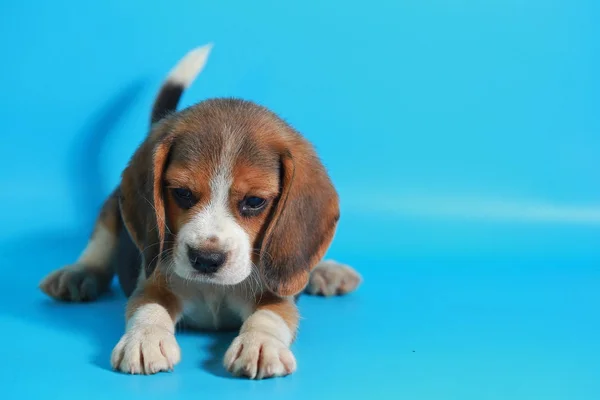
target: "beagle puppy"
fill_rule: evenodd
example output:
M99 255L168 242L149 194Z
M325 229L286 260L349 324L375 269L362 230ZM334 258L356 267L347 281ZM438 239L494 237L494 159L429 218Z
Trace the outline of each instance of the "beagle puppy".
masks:
M362 278L350 267L331 261L320 262L334 235L339 217L338 195L312 146L295 130L272 112L249 101L228 98L210 99L178 112L176 108L182 94L204 67L211 47L207 45L191 51L173 68L159 92L152 109L150 133L134 154L123 173L120 184L104 203L89 242L75 263L53 272L41 282L41 290L55 299L75 302L92 301L108 290L115 273L127 297L125 333L112 352L111 363L116 370L133 374L151 374L172 369L180 361L180 350L175 337L175 329L178 324L201 330L240 329L224 357L224 367L233 374L254 379L288 375L296 370L296 361L290 349L298 328L299 319L296 298L303 291L319 295L345 294L357 288Z

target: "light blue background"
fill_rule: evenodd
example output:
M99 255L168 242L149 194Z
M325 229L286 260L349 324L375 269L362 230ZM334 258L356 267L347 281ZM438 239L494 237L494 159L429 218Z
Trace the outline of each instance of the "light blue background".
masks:
M549 0L259 1L105 0L101 2L5 0L0 3L0 184L0 293L1 377L3 398L220 398L287 398L528 399L600 399L600 115L600 3L592 0ZM35 286L46 273L77 258L103 198L114 186L125 163L146 133L151 103L164 75L187 50L211 41L216 45L204 72L184 96L182 107L215 95L252 99L276 111L314 142L342 196L342 221L329 255L355 266L366 278L361 290L346 298L303 298L300 303L304 318L295 350L300 370L289 378L257 382L229 379L219 364L231 336L182 335L183 360L174 373L147 377L122 376L109 370L109 353L123 331L123 298L118 292L93 305L61 305L45 299Z

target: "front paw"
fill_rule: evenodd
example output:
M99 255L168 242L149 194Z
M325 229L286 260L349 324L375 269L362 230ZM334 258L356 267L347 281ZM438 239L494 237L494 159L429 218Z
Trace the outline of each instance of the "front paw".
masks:
M279 376L284 376L290 374L296 370L296 361L294 356L288 347L281 341L271 335L259 332L245 332L236 337L225 354L224 361L225 368L234 375L247 377L251 379L260 379Z
M135 327L126 332L113 350L111 358L111 363L114 369L127 373L134 374L152 374L162 371L170 371L180 360L180 349L176 341L174 334L162 327L157 325L145 325L147 326Z

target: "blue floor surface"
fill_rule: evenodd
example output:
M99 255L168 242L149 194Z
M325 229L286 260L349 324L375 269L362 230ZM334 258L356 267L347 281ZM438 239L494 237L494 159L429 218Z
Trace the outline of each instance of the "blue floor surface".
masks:
M111 294L92 304L59 304L44 297L35 287L43 272L73 256L67 237L47 242L28 250L25 244L1 247L2 264L14 266L2 272L0 297L3 350L2 387L7 399L66 398L117 399L182 398L259 399L278 395L287 399L326 398L421 399L537 399L592 400L600 397L600 323L599 258L526 256L482 257L469 256L401 257L392 251L346 258L362 272L365 285L349 296L326 299L304 296L299 302L303 318L297 342L292 346L300 367L292 377L262 381L250 381L231 378L221 366L221 359L233 335L181 332L179 338L184 358L174 371L153 376L129 376L112 372L109 363L110 351L122 333L124 299L116 286ZM44 268L30 268L42 261Z

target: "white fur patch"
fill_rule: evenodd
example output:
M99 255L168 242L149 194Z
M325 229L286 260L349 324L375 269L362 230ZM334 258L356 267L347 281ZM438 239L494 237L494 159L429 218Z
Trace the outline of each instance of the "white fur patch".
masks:
M291 344L293 337L293 335L290 329L281 316L274 312L269 310L258 310L251 315L245 322L242 327L240 333L251 332L263 332L274 336L287 346Z
M136 310L132 316L127 322L127 330L134 329L137 327L147 325L158 325L173 333L174 329L175 321L173 321L167 310L162 306L158 304L151 304L153 303L143 305Z
M169 82L179 84L186 88L191 84L202 70L206 64L208 57L213 46L212 44L207 44L207 45L195 48L187 53L175 66L169 73L167 80Z
M79 257L76 264L95 266L104 266L108 264L113 253L113 250L116 245L117 239L114 234L110 231L101 223L97 224L95 232L84 250Z

